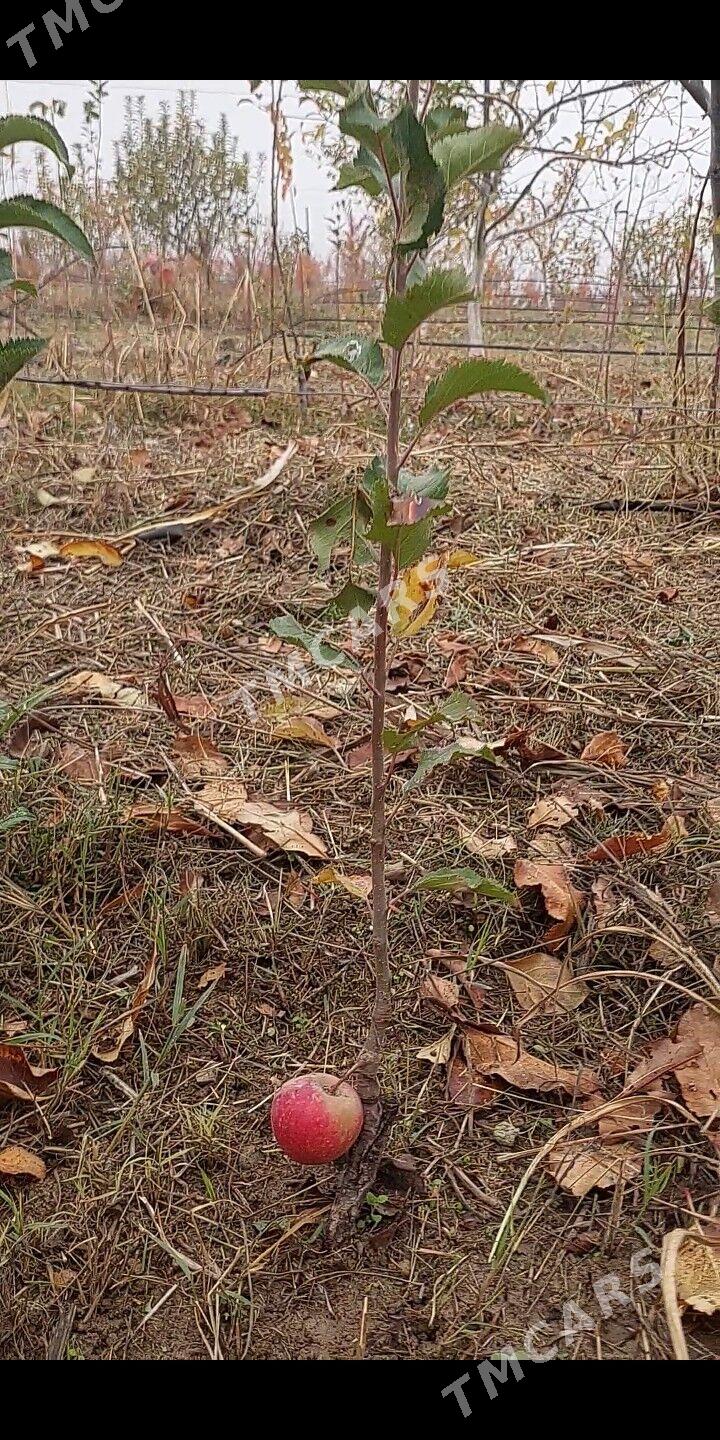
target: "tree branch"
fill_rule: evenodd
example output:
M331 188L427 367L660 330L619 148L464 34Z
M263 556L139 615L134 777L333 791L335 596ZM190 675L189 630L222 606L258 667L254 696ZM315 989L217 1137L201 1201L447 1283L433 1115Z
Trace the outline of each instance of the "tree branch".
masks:
M706 115L710 115L710 96L706 87L702 80L685 80L681 79L679 83L696 102Z

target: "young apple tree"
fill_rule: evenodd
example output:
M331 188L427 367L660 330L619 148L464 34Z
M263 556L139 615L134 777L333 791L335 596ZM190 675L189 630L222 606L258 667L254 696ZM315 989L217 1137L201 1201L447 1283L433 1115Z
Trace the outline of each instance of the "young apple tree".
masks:
M447 512L448 474L438 467L419 472L408 467L418 440L448 408L471 395L513 391L544 399L536 380L513 364L476 359L454 364L428 385L418 414L408 415L402 377L406 347L418 327L443 308L468 301L472 289L462 269L427 268L423 255L441 233L448 197L470 176L495 172L521 137L518 129L500 123L473 129L461 124L452 107L432 105L433 82L422 82L300 81L300 90L334 96L340 131L358 147L339 177L342 186L356 185L385 204L391 217L392 248L379 338L337 336L317 344L311 363L329 362L360 377L373 393L385 417L385 453L374 455L359 486L339 497L311 526L311 541L322 570L327 568L335 546L349 545L352 566L364 565L376 555L376 582L372 591L350 579L334 601L334 612L357 617L373 609L371 870L372 874L372 927L375 994L367 1036L350 1074L364 1104L364 1122L339 1189L330 1231L336 1234L358 1210L374 1177L392 1108L381 1104L380 1072L388 1044L392 1008L386 884L386 751L397 753L408 741L399 732L385 729L389 629L399 635L416 633L421 624L406 618L415 606L414 588L429 596L420 609L423 624L434 608L431 583L438 557L428 555L434 523ZM508 901L508 892L472 872L440 871L425 877L421 888L451 889L462 883L491 898ZM462 753L486 753L480 741L469 738L424 754L415 781L435 765ZM276 634L302 644L322 663L324 646L288 615L271 623ZM468 710L454 697L445 709L434 713L425 724L462 719Z

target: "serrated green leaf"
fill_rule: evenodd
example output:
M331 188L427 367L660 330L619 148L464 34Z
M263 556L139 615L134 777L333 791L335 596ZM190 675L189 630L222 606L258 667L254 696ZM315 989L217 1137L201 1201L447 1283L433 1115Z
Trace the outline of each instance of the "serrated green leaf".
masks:
M8 115L0 117L0 152L18 143L28 142L43 146L51 151L67 170L71 169L69 155L65 144L55 126L46 120L33 115Z
M461 180L477 173L486 173L498 169L509 151L521 138L521 130L503 125L491 125L448 134L432 143L432 154L442 173L445 185L449 189Z
M360 146L357 154L353 161L344 163L341 167L335 188L339 190L356 186L361 188L374 199L387 190L386 178L381 165L366 147Z
M344 80L307 80L303 79L296 82L301 90L332 93L344 98L351 94L352 81Z
M36 286L30 281L22 279L16 279L11 284L10 288L17 291L24 293L36 298L38 293Z
M425 122L426 131L432 142L434 142L444 136L466 130L468 126L468 113L461 107L451 105L434 107L426 114Z
M438 467L432 467L418 476L403 468L398 472L397 487L399 494L410 494L420 498L443 500L447 494L449 481L447 472Z
M375 155L380 155L382 141L389 135L390 123L381 117L375 108L369 87L367 84L361 91L350 96L338 117L339 128L342 133L355 139Z
M474 737L465 736L456 739L445 746L425 751L420 760L414 774L404 788L408 792L418 787L434 769L452 762L458 758L480 758L494 765L498 762L490 747Z
M428 549L434 521L448 512L449 507L437 504L429 515L411 524L405 525L390 524L391 504L388 485L382 460L376 456L363 476L363 486L371 498L372 508L372 521L366 533L366 539L390 548L395 557L398 569L402 571L416 562ZM399 473L398 485L407 494L411 488L409 482L422 477L411 477L409 471ZM439 472L428 472L432 476L431 485L437 484Z
M0 345L0 391L2 391L18 372L22 370L26 364L44 349L47 342L42 339L15 339Z
M359 563L365 563L372 555L367 546L362 547L360 543L371 518L371 507L363 493L357 490L354 494L340 497L309 525L309 542L317 557L319 573L324 573L330 564L332 552L337 546L347 543L352 546L353 557L357 556Z
M358 668L354 661L343 652L310 632L291 616L285 615L271 621L269 627L275 635L289 643L297 645L306 650L317 664L324 668L339 666Z
M354 582L348 581L330 603L328 607L328 612L333 615L352 616L359 618L366 616L373 608L375 604L375 596L373 592L364 587L358 585Z
M447 307L470 300L474 292L463 269L429 272L424 279L416 283L402 295L390 295L386 305L382 324L381 337L384 342L396 349L400 349L418 327L432 315Z
M392 122L391 131L392 141L398 157L403 180L404 206L403 222L398 238L398 248L404 253L424 250L442 225L445 190L443 176L430 151L425 131L411 107L405 104Z
M48 202L26 194L0 201L0 230L18 227L38 229L49 233L68 244L78 253L90 262L94 260L92 247L81 229L58 207Z
M479 393L500 392L524 393L545 402L547 398L544 391L533 378L514 364L508 362L477 359L463 362L450 367L427 387L419 419L420 426L424 427L438 414L459 400Z
M358 374L374 386L378 386L384 378L384 361L382 351L378 343L365 337L344 336L329 339L320 343L314 352L313 361L326 360L345 370Z
M513 906L517 903L516 894L505 887L469 868L460 867L456 868L450 867L431 872L421 878L413 888L420 891L440 891L453 893L459 891L468 890L489 899Z

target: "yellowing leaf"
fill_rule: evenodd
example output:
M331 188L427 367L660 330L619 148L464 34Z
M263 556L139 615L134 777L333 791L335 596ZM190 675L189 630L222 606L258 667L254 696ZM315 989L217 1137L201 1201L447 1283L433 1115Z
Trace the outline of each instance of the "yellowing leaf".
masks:
M295 739L333 749L335 748L333 739L328 735L320 721L310 716L297 715L283 720L273 726L272 739Z
M0 1174L12 1176L29 1176L38 1180L44 1180L46 1173L46 1166L43 1160L33 1152L20 1145L10 1145L0 1150Z
M405 571L398 577L390 600L389 611L389 623L391 631L394 635L409 637L416 634L430 622L437 608L446 571L439 555L427 555L415 566Z
M123 557L120 551L113 545L102 540L88 539L71 539L60 546L59 555L64 558L93 558L98 559L105 565L109 567L117 567L123 563Z
M449 570L480 564L479 557L469 550L459 548L449 553L446 559L446 565Z
M372 892L372 880L369 875L355 874L345 874L332 865L322 869L314 878L314 885L336 885L341 887L356 899L368 900Z
M67 695L79 695L95 696L117 704L125 708L147 708L147 701L143 692L135 687L124 684L103 673L83 670L62 680L57 687L57 693Z
M580 1139L557 1144L547 1157L545 1168L563 1189L578 1197L584 1197L591 1189L615 1186L620 1179L632 1179L641 1173L643 1166L643 1152L623 1144L604 1145L596 1140Z

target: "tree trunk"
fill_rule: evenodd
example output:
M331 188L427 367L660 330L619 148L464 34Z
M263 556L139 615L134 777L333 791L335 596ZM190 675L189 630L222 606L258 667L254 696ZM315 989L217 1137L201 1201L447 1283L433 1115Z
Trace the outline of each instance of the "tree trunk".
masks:
M711 142L710 176L713 219L713 238L714 300L720 304L720 80L711 80L711 103L710 108ZM718 332L720 338L720 328Z

